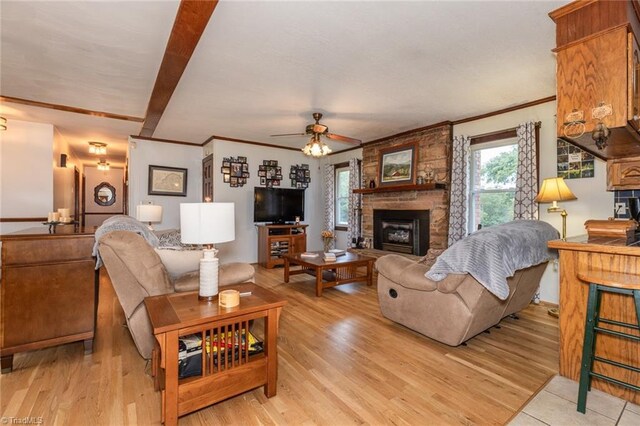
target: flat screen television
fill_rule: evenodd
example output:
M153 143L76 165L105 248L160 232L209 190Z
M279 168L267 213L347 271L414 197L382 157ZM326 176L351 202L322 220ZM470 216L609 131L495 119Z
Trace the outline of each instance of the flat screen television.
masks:
M304 221L304 190L300 189L254 187L254 222L262 222L279 223L294 222L297 216Z

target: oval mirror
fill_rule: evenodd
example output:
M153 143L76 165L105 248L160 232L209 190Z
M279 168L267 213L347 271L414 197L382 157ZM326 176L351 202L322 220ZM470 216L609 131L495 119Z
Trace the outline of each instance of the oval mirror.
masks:
M101 206L110 206L114 204L116 200L116 191L114 187L107 182L102 182L94 188L94 199L95 203Z

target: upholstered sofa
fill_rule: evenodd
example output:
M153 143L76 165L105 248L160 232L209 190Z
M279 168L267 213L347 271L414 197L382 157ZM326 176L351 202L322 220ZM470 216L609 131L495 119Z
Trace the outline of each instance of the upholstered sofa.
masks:
M549 251L550 257L541 261L535 261L533 266L519 269L510 277L506 278L509 293L503 301L490 291L468 272L450 273L438 282L424 276L437 261L438 257L446 254L431 250L420 263L398 255L391 254L379 258L375 264L378 274L377 286L380 308L384 316L411 329L448 345L456 346L498 323L503 318L524 309L529 304L536 292L548 262L554 254ZM521 250L511 246L501 235L493 241L504 250L494 256L500 262L500 256L509 256ZM490 264L491 248L483 244L473 244L481 252L469 256L479 256L479 262ZM546 241L557 237L557 231L553 230L540 239L538 253L546 252ZM517 244L534 244L529 236L524 236ZM485 234L499 232L499 227L494 231L485 231Z
M154 337L145 306L143 302L145 297L169 293L198 290L199 278L197 270L181 275L175 273L171 276L157 251L138 233L127 231L113 231L99 237L98 246L99 254L106 268L124 312L130 333L141 356L150 360L154 344ZM250 281L254 280L254 269L249 263L230 263L219 267L219 286ZM188 257L193 257L195 253L189 253Z

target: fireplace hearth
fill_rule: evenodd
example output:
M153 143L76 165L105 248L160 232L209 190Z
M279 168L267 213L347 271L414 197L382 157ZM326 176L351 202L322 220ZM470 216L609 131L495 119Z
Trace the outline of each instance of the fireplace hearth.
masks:
M373 213L374 225L374 248L376 249L414 255L425 255L429 247L429 210L382 210L374 209Z

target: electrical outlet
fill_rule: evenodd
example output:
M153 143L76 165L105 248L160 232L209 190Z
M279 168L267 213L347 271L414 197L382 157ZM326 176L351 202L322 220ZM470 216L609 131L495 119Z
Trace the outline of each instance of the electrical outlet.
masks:
M627 208L625 203L615 203L615 214L620 215L622 215L626 213L626 210Z

